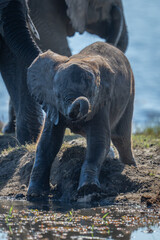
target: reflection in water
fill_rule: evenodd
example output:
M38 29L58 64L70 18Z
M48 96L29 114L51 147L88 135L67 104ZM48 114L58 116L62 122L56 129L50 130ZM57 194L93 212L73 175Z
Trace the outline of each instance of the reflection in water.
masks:
M0 239L3 240L4 238L4 240L8 239L8 234L4 232L1 230L0 231Z
M135 239L140 240L159 240L160 238L160 229L157 227L153 227L153 226L150 228L144 227L134 231L135 232L132 232L130 240L137 240Z
M156 240L160 233L160 226L158 210L148 209L147 210L137 206L137 207L112 206L92 208L84 208L84 206L65 206L62 204L56 204L52 202L48 203L31 203L24 201L4 201L0 200L0 239L116 239L122 239L126 240L133 239L151 239L148 237L154 236ZM13 211L10 211L11 206L13 206Z

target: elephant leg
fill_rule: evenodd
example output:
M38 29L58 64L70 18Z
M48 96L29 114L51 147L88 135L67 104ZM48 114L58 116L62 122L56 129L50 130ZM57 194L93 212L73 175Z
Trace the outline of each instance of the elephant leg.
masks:
M106 114L104 109L102 109L89 123L88 121L88 126L86 131L87 133L87 148L86 157L84 162L82 166L79 183L78 190L79 194L87 194L91 193L95 191L100 191L101 189L99 181L99 175L101 167L106 155L109 152L110 148L110 133L109 126L108 122L109 122L107 114Z
M8 116L9 114L9 119L8 123L4 126L3 131L2 129L3 133L11 134L9 133L15 133L15 129L16 119L15 113L13 105L11 101L11 98L9 101L9 110L8 114L9 112Z
M36 141L40 133L43 122L43 118L42 111L40 106L31 96L28 90L26 80L27 70L22 61L18 60L12 53L5 43L4 41L0 56L0 70L4 81L10 96L15 111L16 117L16 133L18 141L22 144L29 142Z
M113 134L111 136L112 141L119 153L120 159L124 164L132 165L136 165L132 152L131 143L131 126L132 122L133 106L133 100L131 100L128 105L121 119L118 124L114 130Z
M47 118L45 122L44 130L43 131L37 148L36 157L32 171L29 184L27 195L31 197L36 197L41 196L47 193L50 188L49 182L50 176L50 172L52 164L62 144L65 129L64 125L60 122L56 126Z

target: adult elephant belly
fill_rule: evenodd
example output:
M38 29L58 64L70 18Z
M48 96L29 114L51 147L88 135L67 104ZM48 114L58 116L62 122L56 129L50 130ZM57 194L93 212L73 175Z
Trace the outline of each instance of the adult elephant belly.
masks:
M106 21L108 20L103 20L105 21L90 23L86 25L86 31L92 34L95 34L104 39L108 39L107 38L109 35L109 30L110 24Z

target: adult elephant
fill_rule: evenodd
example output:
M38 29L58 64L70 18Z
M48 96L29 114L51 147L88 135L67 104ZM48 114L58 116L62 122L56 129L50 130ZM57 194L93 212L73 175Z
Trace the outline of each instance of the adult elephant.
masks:
M26 79L26 72L28 67L32 62L41 52L37 45L34 41L31 35L29 28L29 21L31 24L31 20L28 14L28 8L27 4L25 0L1 0L0 3L0 70L4 81L12 101L16 115L16 128L17 138L20 143L23 144L26 142L36 141L40 131L42 124L43 120L43 116L42 111L40 106L31 96L28 90ZM31 28L35 30L33 24Z
M97 34L99 36L120 49L125 53L128 43L128 34L123 11L122 0L40 0L28 0L28 3L30 11L30 15L40 35L40 40L36 40L41 49L45 51L45 50L50 49L55 52L63 55L70 56L71 52L67 40L67 36L73 36L77 32L82 33L86 31L93 34ZM3 132L14 132L14 125L15 119L13 107L9 107L9 122L5 128Z
M41 39L38 43L42 49L47 50L48 48L55 52L60 54L69 56L71 54L66 37L69 36L73 36L77 32L82 33L86 31L92 34L95 34L99 36L120 49L125 53L128 43L128 35L123 11L122 0L40 0L28 0L30 10L30 14L33 21L40 35Z

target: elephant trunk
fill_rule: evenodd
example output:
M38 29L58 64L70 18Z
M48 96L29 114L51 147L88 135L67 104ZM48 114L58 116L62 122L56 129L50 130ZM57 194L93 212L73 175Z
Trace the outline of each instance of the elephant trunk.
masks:
M40 50L32 38L27 25L24 6L20 1L16 0L12 1L10 1L10 3L3 9L2 14L3 30L4 34L4 38L7 44L11 50L13 54L19 58L26 63L27 67L31 64L34 59L38 56L41 51Z
M28 90L26 83L26 69L40 53L40 50L37 46L32 38L27 25L27 6L24 5L25 1L15 0L11 0L2 10L1 18L3 25L3 38L10 51L11 51L15 58L15 62L18 63L17 66L16 85L14 86L12 82L13 76L11 78L10 89L8 86L8 89L11 94L14 104L14 108L16 112L16 127L17 137L20 143L24 144L28 142L36 141L41 130L41 127L43 123L43 114L40 106L31 96ZM10 66L9 71L13 70ZM12 64L12 58L11 61Z
M88 114L90 108L90 104L87 98L85 97L80 97L76 98L68 108L68 117L73 121L81 120L83 118Z

